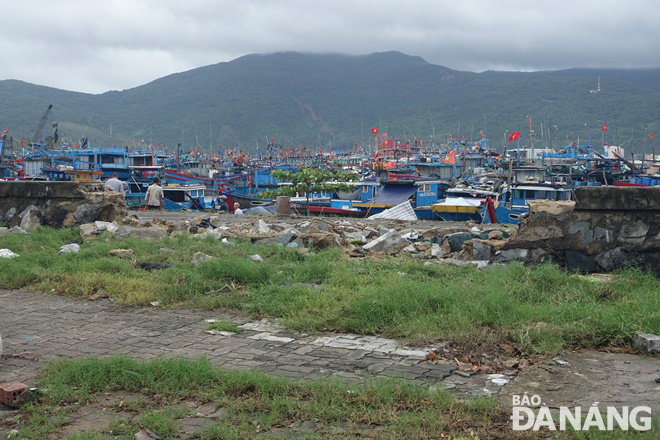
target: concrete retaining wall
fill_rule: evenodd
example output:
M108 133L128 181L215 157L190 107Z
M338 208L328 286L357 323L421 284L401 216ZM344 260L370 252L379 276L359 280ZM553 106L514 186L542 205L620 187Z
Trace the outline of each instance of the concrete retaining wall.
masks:
M533 205L528 217L521 222L518 230L506 244L504 250L522 250L515 255L525 255L526 260L533 259L532 255L537 255L545 261L555 261L569 268L585 272L610 271L625 266L644 266L660 274L660 187L577 187L576 192L576 202L573 210L564 209L559 213L547 204Z
M104 221L112 221L122 219L127 213L123 195L109 190L101 183L61 182L39 181L2 181L0 185L0 220L7 226L25 226L26 222L32 225L39 223L54 227L64 226L69 227L92 222L97 220ZM27 216L30 220L24 220Z

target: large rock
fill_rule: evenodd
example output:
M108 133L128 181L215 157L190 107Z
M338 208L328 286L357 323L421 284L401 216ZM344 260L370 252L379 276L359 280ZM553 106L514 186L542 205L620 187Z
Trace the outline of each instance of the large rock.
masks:
M163 239L167 236L167 232L166 228L157 227L147 228L139 228L128 226L121 226L113 233L113 237L117 239L130 238L136 238L147 241L158 241Z
M478 240L472 240L472 249L473 253L472 258L473 260L484 261L489 261L491 257L492 253L492 247L488 244Z
M648 233L649 229L649 225L638 219L634 224L623 224L619 232L618 241L624 243L638 245L643 244L646 238L646 234Z
M73 216L77 223L89 223L94 222L97 218L101 210L102 206L97 204L85 203L77 207L73 213Z
M254 225L250 231L251 234L260 235L264 235L271 234L274 232L271 227L270 225L266 224L263 220L259 219L257 223Z
M292 229L288 229L280 234L255 241L255 245L269 245L273 244L283 246L288 244L295 236L297 232Z
M605 271L610 271L627 266L640 266L646 263L643 255L635 252L626 252L622 247L618 247L611 250L598 254L595 258L596 263Z
M401 237L397 231L392 230L366 244L362 248L370 252L383 252L387 254L394 254L400 251L410 244L409 241Z
M582 244L590 244L594 239L594 231L590 227L589 222L574 222L568 225L568 233L572 235L579 235L579 242Z
M634 335L634 343L637 349L643 352L654 354L660 354L660 336L652 334L648 334L637 332Z
M31 231L41 224L43 216L41 210L36 205L31 205L18 215L21 220L20 226L23 230L27 231Z
M93 223L87 223L79 226L79 234L83 240L88 240L95 237L97 234L96 235L97 230L97 226Z
M134 256L134 251L131 249L113 249L109 251L109 255L120 258L126 259L130 259Z
M529 249L509 249L497 252L493 260L493 263L499 263L520 262L524 262L528 259L529 253Z
M565 254L565 259L566 267L571 270L586 273L593 273L596 269L596 262L594 257L575 250L567 250Z
M217 258L210 255L200 252L196 252L193 257L192 262L192 264L197 266L206 261L213 260L211 259Z

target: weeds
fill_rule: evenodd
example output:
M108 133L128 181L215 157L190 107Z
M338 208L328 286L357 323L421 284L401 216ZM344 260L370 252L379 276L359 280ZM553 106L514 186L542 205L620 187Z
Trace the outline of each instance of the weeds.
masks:
M166 306L180 305L237 310L259 317L279 317L290 329L309 332L326 330L379 335L403 339L410 344L427 344L441 339L467 346L507 341L515 344L528 353L552 353L568 347L630 344L634 331L653 333L660 327L660 279L630 268L615 274L610 281L596 281L591 277L572 274L552 265L529 267L515 265L484 271L463 267L424 266L418 262L395 260L375 261L368 259L350 262L335 248L308 254L284 247L257 247L246 241L227 247L210 236L202 240L180 235L154 244L133 239L113 240L104 235L83 245L80 253L57 255L60 245L77 238L74 230L38 228L28 236L14 234L0 237L0 246L12 249L21 257L0 260L0 287L33 289L51 293L83 297L103 293L124 304L138 306L157 301ZM170 269L150 272L130 267L129 261L109 256L108 251L117 248L133 248L137 261L169 262ZM202 252L216 257L197 266L190 263L195 252ZM266 263L253 263L246 258L255 253L262 255Z

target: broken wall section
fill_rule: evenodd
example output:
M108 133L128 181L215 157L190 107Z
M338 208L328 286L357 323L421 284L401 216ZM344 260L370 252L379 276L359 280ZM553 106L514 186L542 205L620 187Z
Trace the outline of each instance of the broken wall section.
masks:
M660 187L579 187L575 189L576 203L530 202L530 215L520 223L518 230L505 245L502 252L523 260L535 262L533 256L542 256L547 261L554 261L571 269L583 272L611 271L626 266L646 267L660 276Z
M8 181L0 183L0 219L7 227L18 226L27 230L32 229L40 224L55 227L70 227L97 221L113 221L122 219L127 213L123 195L107 189L103 183L97 182L91 183L75 182L37 181Z

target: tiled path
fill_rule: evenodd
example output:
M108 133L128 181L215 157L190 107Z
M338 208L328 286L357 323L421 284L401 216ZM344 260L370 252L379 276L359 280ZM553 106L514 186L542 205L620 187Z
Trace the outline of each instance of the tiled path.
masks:
M366 374L385 376L397 376L416 381L436 382L450 376L455 367L451 363L433 364L425 360L426 351L401 347L392 340L354 335L312 335L287 333L285 329L265 321L249 322L234 316L208 311L149 309L120 307L107 300L94 301L48 296L36 293L0 290L0 332L4 341L5 359L0 360L0 382L11 377L24 381L29 369L24 360L46 361L53 358L122 355L138 359L148 359L161 356L207 357L214 363L230 368L256 368L275 375L299 378L313 378L335 376L359 381ZM222 319L240 325L244 331L238 334L209 334L206 319ZM24 367L21 373L19 365Z

